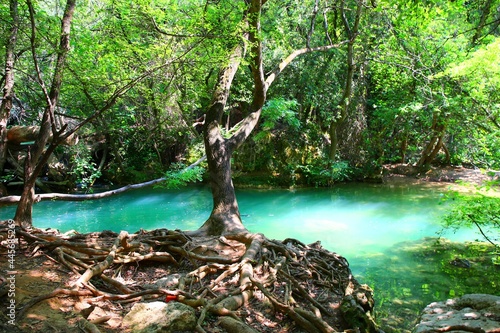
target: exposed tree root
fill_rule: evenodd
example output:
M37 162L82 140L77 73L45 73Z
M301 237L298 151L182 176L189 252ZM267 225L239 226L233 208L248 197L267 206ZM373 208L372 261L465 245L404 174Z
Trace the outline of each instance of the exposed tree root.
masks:
M33 253L43 251L73 273L74 277L72 285L32 299L24 304L19 314L20 319L34 304L50 298L63 296L84 298L90 304L105 300L125 304L152 299L175 300L195 308L198 318L196 330L200 332L210 331L210 325L220 324L227 332L249 333L274 331L284 327L290 332L332 333L352 330L362 332L380 332L372 318L373 300L370 289L353 279L347 262L343 257L322 248L318 243L307 245L292 239L281 241L271 240L260 234L242 233L220 237L191 237L181 231L161 229L148 232L142 230L134 234L106 232L71 236L39 230L28 231L19 229L16 233L27 241ZM139 278L141 268L150 265L169 266L171 274L165 277L169 284L163 285L158 281L152 285L147 285ZM80 322L87 331L97 332L106 320L89 321L85 319ZM136 273L126 277L121 276L124 271Z

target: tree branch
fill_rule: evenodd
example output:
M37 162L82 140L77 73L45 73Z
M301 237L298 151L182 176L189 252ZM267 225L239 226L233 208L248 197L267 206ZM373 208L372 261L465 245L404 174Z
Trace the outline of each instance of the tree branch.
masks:
M55 200L68 201L78 201L95 200L100 199L125 192L130 190L142 188L155 185L165 181L167 179L164 177L141 183L128 185L120 188L104 192L91 194L77 194L55 193L48 193L37 195L37 201ZM3 206L16 203L20 201L20 196L6 196L0 198L0 207ZM189 170L197 166L207 159L205 155L189 166L184 170Z
M265 81L268 88L274 81L291 62L297 57L304 54L315 52L324 52L333 49L338 48L343 45L349 42L349 40L345 40L335 44L315 47L313 48L307 48L299 49L294 51L278 65L276 69L267 77Z
M306 43L307 48L310 48L310 43L312 35L314 31L315 23L318 11L319 11L319 0L315 0L315 4L313 8L313 11L311 19L310 28L308 32Z

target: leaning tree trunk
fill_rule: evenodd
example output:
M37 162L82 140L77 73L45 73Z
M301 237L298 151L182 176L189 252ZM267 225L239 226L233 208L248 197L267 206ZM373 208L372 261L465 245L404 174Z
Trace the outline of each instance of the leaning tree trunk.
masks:
M432 138L426 148L423 152L421 157L417 163L417 167L426 167L430 165L434 160L441 149L444 149L448 159L448 153L443 141L444 136L444 132L440 133L436 133Z
M421 157L415 166L420 167L426 167L431 164L436 157L439 152L444 146L443 137L444 139L445 131L446 127L445 120L441 119L438 114L434 113L433 116L433 123L431 127L433 134L429 142L426 147L423 151Z
M10 14L12 19L10 33L6 46L6 55L4 83L2 99L0 106L0 175L2 174L7 155L7 123L13 103L12 102L13 97L14 75L15 54L15 50L19 20L17 5L18 6L17 0L10 0Z
M35 200L35 195L34 188L36 180L48 158L57 145L61 132L56 132L54 113L59 97L62 81L63 71L65 63L66 57L70 49L70 31L76 0L68 0L65 9L61 25L61 32L59 50L51 85L50 92L43 89L47 105L44 111L39 133L30 154L30 158L26 158L25 177L25 182L24 187L16 212L14 219L18 225L26 227L32 225L32 206ZM27 1L30 11L30 16L32 28L31 43L33 59L37 72L39 82L42 87L44 87L42 76L38 66L35 45L35 37L36 33L35 16L34 10L31 1ZM44 149L52 133L53 141L47 151Z

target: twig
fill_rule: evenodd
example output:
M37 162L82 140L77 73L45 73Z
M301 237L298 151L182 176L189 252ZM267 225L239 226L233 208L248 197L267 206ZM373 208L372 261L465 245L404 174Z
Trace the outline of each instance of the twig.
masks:
M477 221L474 220L469 216L475 225L476 225L480 232L486 240L494 246L497 247L498 245L491 240L490 239L483 231L481 227L480 226Z

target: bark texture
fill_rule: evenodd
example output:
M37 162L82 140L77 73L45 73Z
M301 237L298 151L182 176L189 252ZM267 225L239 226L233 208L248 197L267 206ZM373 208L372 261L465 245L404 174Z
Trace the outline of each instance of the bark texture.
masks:
M329 155L329 162L330 166L336 158L338 147L338 131L339 127L346 119L348 115L351 102L353 86L353 79L355 68L355 59L354 44L359 32L359 25L363 7L365 6L364 1L359 1L357 4L357 8L353 24L349 23L346 15L344 2L342 1L340 13L342 20L348 39L347 45L346 74L344 89L341 100L335 113L330 123L329 132L330 139L331 141Z

